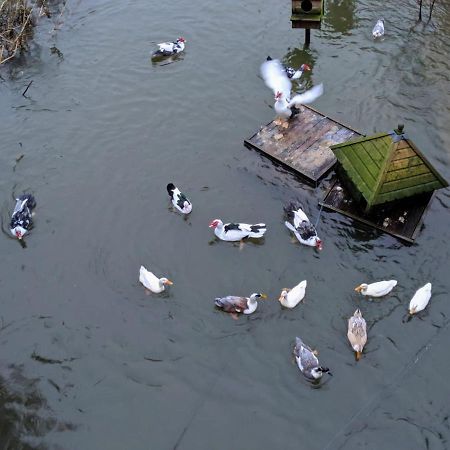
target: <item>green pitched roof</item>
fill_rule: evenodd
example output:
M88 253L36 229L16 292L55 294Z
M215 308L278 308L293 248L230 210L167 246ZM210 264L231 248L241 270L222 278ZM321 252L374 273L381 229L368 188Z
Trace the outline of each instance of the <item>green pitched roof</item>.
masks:
M449 186L447 182L439 174L410 140L397 130L391 133L382 133L368 137L359 138L335 145L330 147L346 173L356 188L366 200L368 209L372 206Z

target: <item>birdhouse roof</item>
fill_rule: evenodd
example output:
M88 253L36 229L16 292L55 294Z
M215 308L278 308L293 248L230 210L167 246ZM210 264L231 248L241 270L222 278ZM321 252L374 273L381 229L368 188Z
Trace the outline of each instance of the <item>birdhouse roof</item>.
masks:
M394 131L351 140L341 144L334 145L330 147L347 175L357 189L363 196L367 203L368 208L376 205L430 191L449 186L447 182L437 171L413 143L403 132L403 126L399 125L398 129Z

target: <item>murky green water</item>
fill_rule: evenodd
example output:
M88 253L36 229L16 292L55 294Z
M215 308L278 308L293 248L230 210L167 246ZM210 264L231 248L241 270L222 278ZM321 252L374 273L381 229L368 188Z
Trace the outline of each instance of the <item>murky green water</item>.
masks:
M327 17L321 31L313 31L311 49L303 50L303 31L290 29L290 2L192 2L158 3L139 0L121 2L68 2L55 32L53 23L43 18L29 55L14 66L0 72L0 118L2 129L0 164L1 215L6 229L15 194L31 190L38 200L35 225L24 250L4 233L0 242L1 261L0 284L0 447L6 449L300 449L447 448L449 437L449 363L446 346L449 336L448 274L450 197L448 190L437 192L416 245L405 246L392 237L360 228L342 216L324 211L318 228L325 245L322 253L292 243L283 222L282 204L297 197L315 221L326 184L314 191L241 144L273 116L272 95L259 77L259 65L269 54L297 66L305 61L313 67L306 84L324 82L326 92L313 106L365 133L390 130L399 123L445 178L450 179L449 162L450 132L449 50L450 8L437 1L432 25L415 27L416 1L402 0L390 11L383 1L327 1ZM266 222L269 228L263 245L247 244L243 250L222 241L210 246L209 220L218 217L227 221ZM305 382L290 356L296 334L320 351L320 360L334 373L316 390ZM262 303L254 315L235 321L213 308L214 296L250 293L254 291L266 292L272 300ZM362 360L357 365L346 338L347 319L359 306L368 322L369 340ZM157 43L183 35L187 40L187 53L174 64L153 66L148 56ZM141 264L172 279L175 284L165 296L146 296L137 279ZM361 282L395 278L400 283L388 298L371 301L357 296L352 289ZM427 312L408 323L401 322L415 289L429 281L433 283L433 296ZM192 198L195 208L187 221L170 211L165 185L172 180ZM309 280L305 303L292 311L283 311L275 300L281 289L303 280ZM374 43L370 32L379 15L386 19L386 39ZM32 79L27 99L20 95Z

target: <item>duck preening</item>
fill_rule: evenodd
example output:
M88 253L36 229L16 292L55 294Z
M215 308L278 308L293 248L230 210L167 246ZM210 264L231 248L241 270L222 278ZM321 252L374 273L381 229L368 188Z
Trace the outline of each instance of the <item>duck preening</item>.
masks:
M429 302L431 297L431 293L432 285L431 283L427 283L422 287L417 290L414 295L410 302L409 307L409 315L413 315L425 309Z
M306 287L308 281L304 280L291 289L285 287L280 294L279 301L281 305L287 308L294 308L298 303L302 301L305 296Z
M177 210L184 214L189 214L192 210L192 204L185 194L181 193L179 189L172 183L167 184L167 190L172 202L172 203Z
M297 70L289 66L282 65L282 66L286 73L289 79L297 80L301 78L301 77L305 71L310 71L311 67L307 64L302 64L299 70ZM269 56L268 55L267 60L268 61L272 61L273 59Z
M158 50L153 53L152 57L162 57L174 55L183 52L185 48L186 41L183 37L179 37L175 42L166 42L158 44Z
M257 224L233 223L229 223L225 224L219 219L214 219L209 225L210 228L214 228L214 232L217 237L222 240L227 241L239 241L246 238L259 238L263 237L266 231L266 225L262 223Z
M299 242L305 245L315 247L319 250L322 250L322 240L318 237L316 229L299 205L292 203L284 207L286 217L285 226L294 233Z
M256 310L258 305L257 300L260 299L265 299L268 297L264 294L260 293L253 293L250 297L228 296L220 298L216 298L214 302L217 307L228 313L234 313L251 314Z
M261 65L261 75L266 85L274 92L275 98L274 108L278 118L273 122L277 125L281 125L287 129L288 123L282 120L290 118L293 112L293 108L304 104L311 103L323 94L323 84L318 85L301 94L296 95L291 98L291 91L292 85L282 65L277 59L266 61Z
M33 227L32 212L36 206L36 202L34 196L30 194L24 194L16 198L16 204L11 218L10 225L10 230L13 236L20 240L21 240L26 233Z
M355 352L355 356L357 361L359 360L362 354L363 349L367 341L366 322L362 315L361 311L358 308L348 320L348 331L347 336L352 347Z
M381 281L369 284L364 284L366 283L361 284L355 288L355 291L361 293L362 295L376 297L380 297L388 294L397 284L397 280L388 280L386 281Z
M384 19L379 19L376 23L372 31L373 38L375 39L383 36L385 32L384 23Z
M165 286L169 285L173 285L173 282L166 278L165 277L159 278L149 271L143 266L141 266L140 269L139 281L150 291L156 293L160 293L165 290Z
M312 381L318 380L322 377L324 373L332 374L328 368L320 366L318 359L315 353L311 348L306 345L299 337L296 337L296 341L294 349L294 355L298 366L300 370L306 378Z

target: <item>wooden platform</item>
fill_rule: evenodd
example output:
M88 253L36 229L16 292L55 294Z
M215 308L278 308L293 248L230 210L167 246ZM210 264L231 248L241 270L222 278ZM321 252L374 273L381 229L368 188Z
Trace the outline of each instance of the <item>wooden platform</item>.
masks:
M310 107L302 105L299 114L289 120L289 128L285 129L275 125L272 121L244 142L246 146L255 149L275 161L281 164L315 184L337 161L329 146L344 142L352 138L362 136L359 132L328 117Z
M386 204L378 207L369 213L364 213L364 208L359 206L341 181L336 178L323 201L318 203L323 207L340 213L358 221L387 233L409 243L413 243L420 229L423 217L432 198L433 192L417 195L412 198Z

